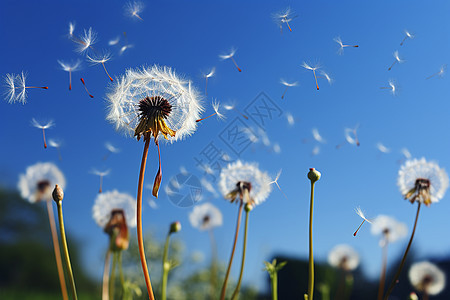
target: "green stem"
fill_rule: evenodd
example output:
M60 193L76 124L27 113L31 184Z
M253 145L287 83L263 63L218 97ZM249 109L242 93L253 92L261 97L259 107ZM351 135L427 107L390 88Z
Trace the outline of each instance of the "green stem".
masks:
M231 255L228 266L223 285L221 292L221 295L220 300L224 300L225 298L227 284L230 272L233 259L236 246L240 227L242 213L243 207L243 201L240 201L240 205L238 215L236 229L235 235L234 242Z
M278 278L277 271L274 271L272 276L271 277L272 295L272 300L276 300L278 299L277 292L277 288Z
M414 224L413 230L408 244L401 262L399 267L392 281L388 290L384 297L384 300L387 300L392 291L397 283L397 281L399 277L404 264L406 260L407 255L409 251L414 237L417 224L421 205L421 202L418 202L418 206Z
M63 250L65 258L66 265L67 271L69 274L69 278L74 300L77 300L77 294L71 265L68 248L67 243L64 226L62 207L62 201L57 201L57 205L59 222L60 229L61 241L63 246Z
M163 263L162 286L161 300L166 300L167 284L168 279L168 275L170 268L170 266L168 260L168 254L170 237L170 233L168 233L165 244L164 249L163 259Z
M314 183L315 182L311 181L311 186L310 207L310 212L309 233L309 271L308 292L308 300L313 300L314 284L314 267L313 246L313 217L314 195Z
M113 300L114 298L115 277L115 273L117 262L117 252L113 250L112 267L109 285L109 294L110 300Z
M233 291L232 298L230 299L234 300L238 299L239 294L242 281L243 274L245 262L246 252L246 248L248 231L249 211L248 212L246 208L245 226L244 230L244 234L243 249L241 266L240 273L237 285L234 292Z
M125 293L125 282L123 270L122 263L122 250L119 250L118 257L118 262L119 274L122 290L122 298Z
M102 300L109 300L109 282L110 270L111 250L108 248L105 259L104 270L103 276L102 293Z
M378 293L378 300L382 300L384 291L385 282L387 265L387 252L388 240L386 236L383 242L385 242L384 243L382 251L383 253L382 264L382 268L380 278Z

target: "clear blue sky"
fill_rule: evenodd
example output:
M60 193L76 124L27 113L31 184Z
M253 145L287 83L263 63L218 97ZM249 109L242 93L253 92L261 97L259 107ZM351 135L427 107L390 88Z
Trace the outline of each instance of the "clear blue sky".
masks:
M196 133L184 141L162 146L163 186L184 167L199 178L203 176L194 159L211 142L235 159L257 162L274 177L280 168L284 171L279 182L289 200L275 189L267 201L256 208L251 215L246 283L260 285L265 279L262 262L277 253L308 257L308 231L309 183L305 175L311 166L322 172L322 179L317 183L314 224L315 259L325 259L329 250L338 243L348 243L360 252L364 269L372 276L376 277L381 259L377 238L372 236L368 226L356 238L351 235L360 222L353 210L360 205L369 215L388 214L407 224L411 230L416 207L403 200L396 185L401 148L407 147L414 157L425 157L450 170L448 116L450 109L450 92L449 77L424 79L450 61L450 24L447 20L450 4L444 1L423 2L397 1L368 2L352 1L304 3L283 1L222 2L198 1L145 1L146 7L142 14L143 22L124 16L123 1L2 1L0 5L0 74L28 72L28 84L49 86L49 90L30 90L26 105L0 102L0 124L2 141L0 165L0 181L4 185L15 189L19 174L37 161L54 161L65 174L68 181L64 206L67 231L87 244L83 251L84 261L93 275L100 279L106 238L91 217L91 209L98 190L98 178L88 172L93 168L113 170L104 180L104 190L116 189L135 195L143 143L124 137L106 122L105 95L109 81L100 66L89 66L84 57L74 52L75 44L66 38L69 22L76 22L75 35L90 27L99 34L96 49L109 49L114 56L107 66L113 77L123 74L126 69L155 64L170 66L193 81L194 85L203 93L205 83L201 74L216 66L216 76L209 79L205 116L212 112L211 99L216 98L223 103L234 101L242 112L263 91L280 110L262 126L272 146L253 144L238 156L220 139L221 135L240 114L228 110L225 122L212 118L201 123ZM442 201L422 210L414 244L420 255L447 255L450 249L449 230L450 201L448 193ZM179 220L184 227L179 236L186 244L188 252L201 251L209 253L208 236L189 226L188 215L192 208L180 208L173 205L161 190L157 211L145 206L144 227L152 230L162 239L171 221ZM212 200L224 213L224 225L216 230L221 260L226 261L230 253L237 208L220 197ZM55 149L43 149L41 132L29 124L32 118L43 120L54 119L56 126L47 131L48 138L63 139L62 162L58 161ZM312 72L301 67L302 61L319 62L335 81L331 85L319 78L320 91L316 91ZM291 23L292 33L284 26L282 34L270 15L289 6L298 16ZM84 69L73 74L73 91L68 91L68 74L58 68L57 60L83 60ZM334 146L344 141L344 128L358 124L361 147L346 145L339 149ZM145 182L151 185L157 169L157 149L151 147ZM119 56L119 47L108 47L108 41L120 36L123 42L123 31L134 46ZM317 143L312 139L311 128L317 128L326 141L317 156L310 155ZM230 60L221 61L217 55L227 52L233 46L237 48L235 59L243 71L238 73ZM348 44L358 44L360 48L346 48L343 55L337 55L338 45L332 39L339 36ZM120 148L121 152L103 161L106 140ZM280 78L299 82L299 86L289 89L283 101ZM392 78L400 87L397 96L381 89ZM389 248L392 260L404 250L406 240ZM395 49L405 61L389 70ZM406 28L416 37L400 46ZM379 141L392 150L383 155L375 147ZM79 81L84 78L94 100L88 97ZM240 119L246 127L257 128L255 120ZM297 122L290 127L285 116L290 112ZM271 150L276 143L281 147L280 154ZM144 200L151 198L151 190L145 190ZM237 263L232 273L237 277Z

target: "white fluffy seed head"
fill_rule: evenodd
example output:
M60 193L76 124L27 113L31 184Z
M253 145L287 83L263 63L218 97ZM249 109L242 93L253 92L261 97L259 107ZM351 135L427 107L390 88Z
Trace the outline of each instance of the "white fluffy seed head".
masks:
M206 203L195 206L193 210L189 215L189 220L192 226L200 230L208 230L222 225L223 221L222 214L219 209L210 203Z
M136 227L136 201L134 197L130 195L125 193L121 193L116 190L101 193L96 197L94 205L92 209L92 215L96 223L103 229L104 229L111 217L111 212L114 210L119 209L124 211L125 216L128 227Z
M374 219L372 223L371 230L372 234L377 235L382 235L382 239L380 242L380 246L384 246L386 242L392 243L400 239L405 238L408 232L407 226L403 223L398 221L394 218L389 216L383 215L379 215Z
M359 256L357 252L350 246L345 244L341 244L336 246L329 252L328 259L329 264L334 267L342 269L347 271L351 271L357 268L359 264Z
M445 273L434 264L426 261L422 262L414 263L411 267L408 274L411 283L415 289L421 292L425 292L429 295L436 295L440 293L445 287L446 279Z

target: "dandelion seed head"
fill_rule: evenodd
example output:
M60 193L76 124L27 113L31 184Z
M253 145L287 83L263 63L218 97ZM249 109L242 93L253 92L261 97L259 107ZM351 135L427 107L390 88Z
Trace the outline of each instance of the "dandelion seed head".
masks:
M26 199L31 203L44 200L47 201L52 201L52 191L57 183L63 190L67 184L63 174L55 164L48 162L43 163L39 162L27 168L25 174L21 174L19 177L18 188L22 197Z
M193 210L189 215L189 220L192 226L200 230L208 230L222 225L223 221L222 214L219 209L210 203L206 203L195 206Z
M129 44L127 45L122 46L120 50L119 51L119 55L123 55L124 52L129 49L134 47L134 45Z
M32 118L31 122L32 126L33 126L40 129L47 129L54 126L55 124L53 120L48 121L46 124L42 124L38 122L35 118Z
M355 135L356 130L352 128L344 128L345 138L348 143L353 145L357 143Z
M109 105L107 119L114 124L117 130L122 131L131 136L135 136L139 139L142 135L147 133L151 134L157 139L161 137L171 142L177 141L192 134L197 129L197 122L203 109L199 94L189 81L185 80L168 67L155 66L135 70L130 69L113 84L107 98ZM159 126L154 126L151 120L157 120Z
M75 29L75 23L73 22L69 22L69 37L72 37Z
M449 185L449 178L445 170L439 167L438 163L432 162L427 162L424 157L420 159L411 159L406 161L401 167L398 174L397 184L402 195L412 203L416 201L429 205L438 202L442 199Z
M407 148L403 148L402 147L401 152L406 159L411 159L412 156L410 152Z
M393 55L397 62L401 63L405 61L400 58L398 50L396 50Z
M350 246L345 244L341 244L334 247L329 253L328 258L328 262L331 266L347 271L351 271L357 268L359 264L359 256L357 252Z
M332 84L333 80L328 73L324 72L325 71L321 71L320 74L327 80L329 84Z
M379 215L374 219L372 223L371 230L372 234L377 235L383 234L383 238L380 242L380 246L384 246L386 242L392 243L400 239L405 238L408 232L407 225L389 216L383 215Z
M63 144L59 141L57 141L53 139L49 139L49 143L48 141L50 147L58 148Z
M116 190L108 191L98 194L95 200L94 204L92 208L92 215L97 225L104 229L108 223L114 210L120 210L124 212L126 223L128 227L136 227L136 201L134 197L126 193L121 193Z
M436 295L440 293L445 287L446 279L445 273L439 268L435 264L425 261L412 264L408 274L411 285L413 285L416 290L427 293L429 295Z
M244 163L240 160L229 164L224 168L222 170L220 175L219 188L223 196L232 202L236 200L239 195L241 202L257 205L267 199L272 189L270 182L271 181L269 175L259 169L257 164L253 163ZM246 190L249 194L248 199L244 195Z
M277 143L276 142L273 146L273 151L278 154L281 153L281 148L279 144Z
M150 198L149 197L148 202L149 206L153 209L158 209L159 206L158 205L154 199Z
M318 64L313 66L305 62L303 62L301 66L306 69L314 71L320 68L320 66Z
M404 31L406 36L411 39L413 39L415 37L410 31L406 30Z
M314 157L315 156L319 154L320 152L320 146L316 145L313 149L311 153Z
M204 177L203 176L200 180L202 186L215 197L218 197L218 194L212 183L209 181Z

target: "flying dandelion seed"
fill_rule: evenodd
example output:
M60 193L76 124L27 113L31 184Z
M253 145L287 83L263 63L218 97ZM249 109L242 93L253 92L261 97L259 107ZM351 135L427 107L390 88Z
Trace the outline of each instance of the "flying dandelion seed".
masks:
M42 129L43 135L44 148L47 148L46 138L45 135L45 130L54 126L55 125L53 121L51 120L46 124L40 124L37 120L33 118L31 122L32 126L33 126L37 128Z
M149 205L152 209L158 209L159 207L159 206L155 200L151 198L148 198L147 201Z
M204 177L203 176L200 180L202 187L203 187L209 192L213 195L214 198L217 198L219 196L215 188L211 182L209 181Z
M288 112L284 115L286 115L286 118L289 125L292 126L295 124L295 120L292 114Z
M319 90L319 88L316 74L316 70L320 68L320 66L319 65L311 66L305 62L303 62L302 65L303 68L313 71L313 73L315 80L317 90Z
M95 57L90 57L92 56L86 55L86 56L89 62L91 62L92 65L101 64L102 64L103 67L105 72L111 81L113 81L112 77L110 75L107 70L105 66L105 62L109 61L112 57L110 53L107 52L103 54L103 55Z
M376 148L382 153L385 153L386 154L391 152L391 150L385 146L385 145L379 142L379 143L376 144Z
M84 29L84 34L81 36L77 37L72 35L71 38L73 42L77 44L75 51L81 54L86 53L88 53L89 50L93 50L95 53L95 48L94 50L93 46L97 41L97 33L90 27L88 30Z
M209 78L214 76L215 74L215 67L213 67L210 71L209 73L205 74L203 74L203 77L205 77L205 95L207 95L207 91L208 81Z
M103 160L106 160L109 156L110 154L115 153L119 153L120 151L120 149L116 147L109 142L105 142L105 147L107 150L108 151L103 158Z
M62 158L60 148L62 143L53 139L49 139L49 141L48 145L51 147L56 148L58 154L58 158L61 162L62 160Z
M95 97L91 94L89 92L86 86L85 81L83 78L80 78L80 80L82 83L84 87L86 92L89 96L90 98L94 98Z
M414 35L407 30L403 31L405 32L405 36L401 42L400 45L401 47L408 38L410 39L413 39L414 37Z
M276 142L273 146L273 152L277 154L281 153L281 146L277 143Z
M27 94L27 89L33 88L44 89L48 89L47 86L40 87L36 86L26 86L26 80L27 74L22 71L20 75L18 74L14 74L10 73L5 75L4 80L8 89L5 95L5 100L9 103L21 102L22 104L26 104Z
M241 72L241 70L238 66L235 60L234 61L234 56L237 50L238 49L232 48L228 54L219 55L219 56L222 60L231 59L233 63L239 72Z
M247 120L249 119L248 116L247 116L241 112L241 111L237 109L235 104L226 104L222 106L225 108L223 109L228 110L235 110L237 112L243 117Z
M120 40L120 36L117 36L116 38L109 41L108 44L110 46L114 46L118 44Z
M280 169L276 176L274 180L269 183L270 184L275 184L286 199L287 201L288 199L286 195L281 188L278 182L279 179L282 173L282 169Z
M314 147L311 153L312 156L315 156L319 154L320 152L320 145L319 147L318 145Z
M396 50L393 54L393 55L395 59L391 66L387 69L390 70L391 70L393 66L397 63L402 63L405 61L401 59L399 55L399 52L397 51Z
M362 218L363 220L359 226L353 234L353 236L356 236L358 232L365 222L372 223L372 221L366 217L364 213L360 207L356 207L355 210L356 214Z
M353 128L344 128L345 142L336 146L337 150L338 149L344 145L346 143L348 143L352 145L360 146L359 137L358 139L357 131L359 128L359 124L358 124Z
M68 34L69 38L73 38L73 34L75 29L75 23L73 22L69 22L69 32Z
M93 169L91 172L91 173L100 177L100 182L99 193L102 193L103 179L105 176L109 175L110 171L110 169L104 171L100 171L96 169Z
M226 116L219 112L220 102L216 100L213 100L212 102L212 106L215 112L212 114L206 117L196 120L196 122L199 122L209 118L215 115L217 115L217 116L219 120L224 120Z
M434 77L437 76L441 78L444 76L447 68L447 64L443 64L445 65L442 65L439 71L427 77L426 79L429 79Z
M297 17L297 15L293 16L294 12L289 7L281 11L272 15L272 16L276 24L277 23L278 24L280 28L280 32L282 33L283 25L285 23L288 28L291 33L292 32L292 28L291 28L289 23L295 18Z
M312 130L312 134L314 139L315 140L320 143L326 143L326 141L320 134L317 128L313 128Z
M403 148L402 147L401 152L404 157L404 158L409 159L411 159L412 156L410 152L407 148Z
M133 1L135 2L128 2L125 6L125 14L130 17L140 19L138 20L144 21L140 15L144 8L145 7L143 3L138 1Z
M317 77L319 78L323 78L327 80L330 85L333 83L333 79L331 78L329 74L323 71L320 71L320 73L321 75Z
M388 83L389 86L387 87L380 87L380 89L386 89L391 90L389 91L393 94L391 95L396 95L397 91L397 89L398 89L396 84L394 80L389 80Z
M81 60L77 60L77 61L71 63L67 63L63 61L59 60L57 62L59 63L62 69L63 70L69 73L69 90L73 89L72 88L72 73L81 69Z
M123 55L123 54L125 51L134 47L134 45L128 44L123 46L122 46L119 52L119 55Z
M290 83L282 79L280 79L280 83L285 86L284 92L283 93L281 97L281 99L284 99L285 93L286 95L287 90L289 87L293 87L298 86L298 82L292 82Z
M340 47L338 51L338 54L342 55L344 52L344 48L349 47L357 48L360 46L356 45L351 45L343 44L343 43L340 37L336 37L335 36L334 41L339 44Z

